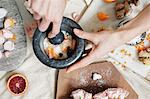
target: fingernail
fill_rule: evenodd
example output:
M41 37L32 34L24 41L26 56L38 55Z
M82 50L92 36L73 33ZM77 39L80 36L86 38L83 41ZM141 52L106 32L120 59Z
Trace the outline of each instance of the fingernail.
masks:
M78 32L79 30L78 29L74 29L74 32Z
M65 68L66 73L67 71L67 69L69 68Z
M74 29L74 33L77 34L81 31L78 29Z

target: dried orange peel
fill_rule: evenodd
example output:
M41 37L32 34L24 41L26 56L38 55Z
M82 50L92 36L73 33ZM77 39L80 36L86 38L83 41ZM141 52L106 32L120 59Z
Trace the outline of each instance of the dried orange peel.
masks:
M97 16L100 21L104 21L108 19L109 19L109 15L103 12L99 12L98 14L97 12Z

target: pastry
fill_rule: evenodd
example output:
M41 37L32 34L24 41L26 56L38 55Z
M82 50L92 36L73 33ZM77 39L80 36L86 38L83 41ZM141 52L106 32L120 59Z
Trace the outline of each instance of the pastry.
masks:
M92 93L89 93L83 90L83 89L79 89L77 90L72 92L71 97L72 95L73 99L92 99Z

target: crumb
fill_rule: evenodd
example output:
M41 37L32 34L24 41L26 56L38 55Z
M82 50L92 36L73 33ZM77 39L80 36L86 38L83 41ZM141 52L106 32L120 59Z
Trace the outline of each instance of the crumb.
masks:
M119 64L121 64L120 61Z
M126 52L125 49L121 49L120 51L121 53L125 53Z
M98 73L92 73L92 79L94 80L98 80L102 79L102 76Z
M112 50L111 53L114 53L114 50Z
M100 32L106 30L106 26L102 26L104 25L100 26L100 27L97 32Z
M126 62L125 60L124 64L128 63Z
M126 68L126 67L123 63L122 66L121 64L122 68Z
M131 53L129 53L128 56L131 56Z
M115 60L113 63L114 64L116 64Z
M131 56L131 53L124 49L121 49L120 52L121 53L124 55L129 56Z

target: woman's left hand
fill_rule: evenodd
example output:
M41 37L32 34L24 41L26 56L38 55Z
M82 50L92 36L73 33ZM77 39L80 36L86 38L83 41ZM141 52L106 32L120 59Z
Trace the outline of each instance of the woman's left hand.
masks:
M79 30L75 29L74 31L76 35L80 37L81 38L85 39L91 42L92 42L92 43L94 46L93 50L85 57L67 69L67 72L70 72L75 70L79 68L81 68L87 66L92 63L95 62L99 61L101 57L102 59L102 57L107 54L114 49L122 44L123 44L123 43L120 36L119 37L118 33L115 32L115 33L112 31L103 31L95 33L89 33Z

